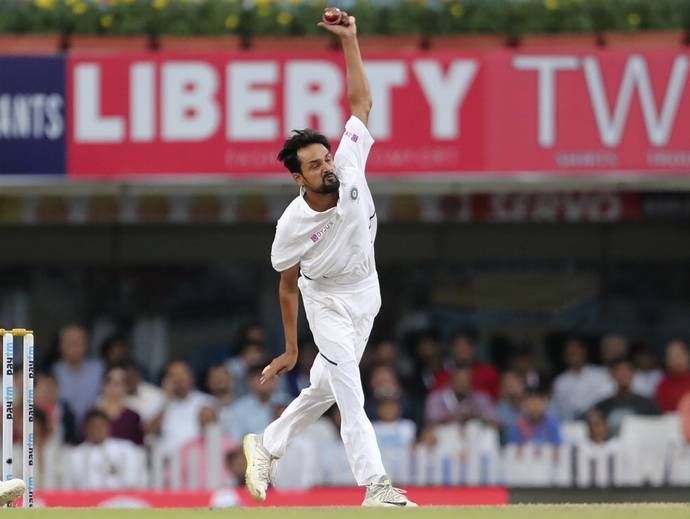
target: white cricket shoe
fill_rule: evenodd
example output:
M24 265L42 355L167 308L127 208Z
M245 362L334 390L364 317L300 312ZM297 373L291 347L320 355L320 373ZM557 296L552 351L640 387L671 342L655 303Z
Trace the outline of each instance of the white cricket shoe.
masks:
M14 501L23 495L26 489L26 485L22 479L15 478L4 482L0 482L0 506L4 506Z
M256 434L246 434L243 440L243 448L247 464L246 475L246 487L254 499L258 501L264 501L266 498L266 492L271 479L271 469L272 463L276 458L272 457L268 451L263 446L261 436Z
M393 487L390 480L384 476L378 483L374 483L367 486L366 494L362 506L367 507L417 507L418 505L407 498L404 490Z

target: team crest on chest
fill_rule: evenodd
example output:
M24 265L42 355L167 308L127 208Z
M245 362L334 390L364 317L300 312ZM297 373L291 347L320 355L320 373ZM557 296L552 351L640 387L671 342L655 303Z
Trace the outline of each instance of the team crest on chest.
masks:
M358 191L356 187L353 187L350 192L350 195L352 200L356 200L358 197Z

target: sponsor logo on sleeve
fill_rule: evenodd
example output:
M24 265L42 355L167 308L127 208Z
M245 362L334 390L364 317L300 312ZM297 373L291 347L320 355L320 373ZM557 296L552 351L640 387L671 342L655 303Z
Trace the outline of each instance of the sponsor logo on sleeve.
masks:
M356 143L358 141L359 137L358 135L348 130L346 130L345 133L345 135L351 139L352 141Z

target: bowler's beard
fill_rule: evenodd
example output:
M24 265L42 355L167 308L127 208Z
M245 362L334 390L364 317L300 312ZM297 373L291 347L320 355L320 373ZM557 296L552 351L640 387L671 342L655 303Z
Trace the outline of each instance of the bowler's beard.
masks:
M324 179L322 186L319 192L323 194L333 193L338 191L340 186L340 182L337 176L333 175L333 180L328 180Z
M333 193L338 191L340 186L340 182L337 176L334 171L327 173L323 175L322 179L322 183L320 187L313 190L320 194L328 194Z

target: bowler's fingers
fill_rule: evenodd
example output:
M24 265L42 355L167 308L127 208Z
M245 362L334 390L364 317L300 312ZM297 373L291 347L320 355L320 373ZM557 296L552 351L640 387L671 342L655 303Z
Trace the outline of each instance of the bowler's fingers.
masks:
M272 363L268 365L262 370L262 373L260 379L260 384L263 384L274 376L272 372Z
M277 370L274 366L272 361L271 364L267 365L262 371L262 375L260 378L260 384L263 384L273 378L282 374L286 371L286 367L282 367Z

